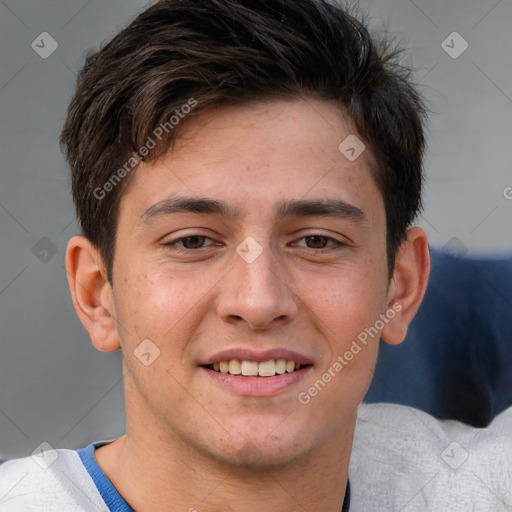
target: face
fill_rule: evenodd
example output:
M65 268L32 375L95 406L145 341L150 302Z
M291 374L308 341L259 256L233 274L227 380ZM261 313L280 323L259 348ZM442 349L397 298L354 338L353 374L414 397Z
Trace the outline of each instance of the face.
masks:
M382 197L370 173L366 153L351 162L337 147L354 131L334 104L315 100L290 100L211 109L185 125L175 149L157 163L140 167L120 203L116 248L113 270L113 301L124 358L128 430L157 435L164 443L181 443L216 460L236 464L274 466L286 463L337 442L353 430L356 410L369 385L377 353L379 335L370 336L357 353L353 344L365 329L372 328L389 307L385 214ZM320 378L324 384L308 392Z

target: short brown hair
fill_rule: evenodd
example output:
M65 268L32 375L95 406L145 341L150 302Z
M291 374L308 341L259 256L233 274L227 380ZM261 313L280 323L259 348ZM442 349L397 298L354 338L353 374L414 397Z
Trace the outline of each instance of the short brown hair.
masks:
M373 39L364 25L346 9L327 0L161 0L143 12L99 51L88 55L78 78L76 91L70 103L60 140L72 172L72 190L78 218L84 235L101 251L111 284L119 201L139 160L154 161L165 153L178 136L181 125L169 122L172 116L179 117L190 107L187 115L196 116L209 106L264 100L280 97L309 97L326 100L336 100L353 121L358 133L370 151L373 176L383 196L386 212L388 264L391 276L397 251L406 236L406 230L421 209L422 161L425 143L423 124L426 110L420 96L410 81L410 71L399 64L399 52L387 43ZM166 126L156 144L155 129Z

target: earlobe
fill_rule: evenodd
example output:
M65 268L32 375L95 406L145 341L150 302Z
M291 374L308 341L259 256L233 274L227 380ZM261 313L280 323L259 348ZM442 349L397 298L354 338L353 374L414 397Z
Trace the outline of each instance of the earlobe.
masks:
M388 309L393 309L396 313L390 322L386 324L381 333L381 339L390 344L399 344L405 339L408 327L418 309L425 294L430 268L430 260L427 237L425 231L419 227L409 228L407 239L402 245L397 255L395 267L388 295Z
M66 268L70 290L74 306L78 316L91 338L93 344L99 351L113 351L119 349L120 345L116 322L113 295L111 286L106 277L106 271L100 253L90 241L82 236L75 236L68 243L66 254Z

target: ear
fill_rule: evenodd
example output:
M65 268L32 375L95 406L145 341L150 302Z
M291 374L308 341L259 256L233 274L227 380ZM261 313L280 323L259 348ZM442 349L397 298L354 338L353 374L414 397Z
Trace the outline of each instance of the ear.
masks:
M394 310L397 314L382 328L381 339L390 344L399 344L405 339L409 325L420 306L426 290L430 269L430 259L427 236L424 230L418 227L407 230L407 238L398 251L393 275L390 283L388 295L388 310Z
M116 322L113 295L111 286L107 279L107 273L101 255L95 246L86 238L82 236L75 236L68 243L66 254L66 268L70 290L74 306L78 316L91 338L93 344L99 351L113 351L119 349L120 345Z

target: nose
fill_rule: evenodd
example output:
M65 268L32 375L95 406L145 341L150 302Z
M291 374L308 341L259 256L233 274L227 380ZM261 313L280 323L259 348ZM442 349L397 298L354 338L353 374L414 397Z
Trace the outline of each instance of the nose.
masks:
M270 247L265 246L262 253L252 262L247 261L237 254L234 257L233 267L222 281L217 310L219 317L224 321L231 324L244 324L252 330L260 330L279 325L284 325L296 317L299 311L298 300L287 277L282 263L277 256L273 254Z

